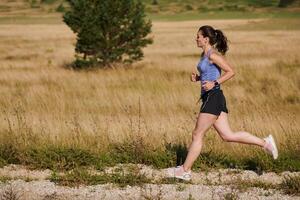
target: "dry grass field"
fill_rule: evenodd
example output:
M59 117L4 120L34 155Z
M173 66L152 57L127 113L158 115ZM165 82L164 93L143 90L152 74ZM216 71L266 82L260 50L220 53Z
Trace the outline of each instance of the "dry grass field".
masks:
M195 37L199 25L209 24L224 31L230 41L230 49L226 57L233 67L236 73L235 77L222 85L228 104L230 124L235 131L244 130L261 137L273 134L278 143L280 156L284 154L297 158L300 154L300 92L300 32L299 19L273 20L262 19L248 20L216 20L173 22L153 22L153 34L154 44L146 48L144 60L135 64L129 68L125 67L109 70L74 71L67 67L74 59L74 45L76 37L65 24L0 24L0 140L2 145L8 144L17 149L24 149L28 147L49 145L80 148L97 153L109 151L110 145L132 140L141 139L145 148L149 150L164 149L166 143L179 144L189 144L200 105L196 103L199 96L200 86L189 81L190 72L195 71L201 52L196 46ZM211 151L242 158L258 155L262 152L258 147L223 142L212 128L206 135L203 152Z

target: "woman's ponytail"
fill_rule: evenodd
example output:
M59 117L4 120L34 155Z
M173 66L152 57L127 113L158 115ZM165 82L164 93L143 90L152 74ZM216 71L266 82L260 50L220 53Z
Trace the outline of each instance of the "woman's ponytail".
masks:
M216 47L220 53L221 52L224 55L228 49L227 41L227 37L225 36L221 30L216 29L215 31L216 39Z

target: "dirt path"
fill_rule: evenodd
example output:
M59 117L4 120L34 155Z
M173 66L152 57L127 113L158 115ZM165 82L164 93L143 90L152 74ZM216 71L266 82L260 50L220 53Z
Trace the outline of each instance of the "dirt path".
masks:
M10 199L8 197L14 196L20 200L26 199L35 200L70 199L74 200L93 199L111 199L115 200L122 199L200 199L276 199L284 200L289 199L300 199L300 196L290 195L285 194L284 190L272 187L275 185L280 185L286 176L300 175L300 172L284 172L280 174L270 173L265 173L259 176L254 171L245 171L226 169L197 173L193 173L193 180L188 183L174 181L174 184L163 182L165 170L157 170L148 166L140 165L119 165L113 168L104 169L106 173L112 173L117 168L121 168L126 170L129 168L136 167L140 173L145 175L149 179L153 180L153 183L142 184L137 186L131 186L119 187L113 184L105 184L89 186L69 187L57 185L49 180L53 171L47 170L27 170L24 166L10 165L0 169L0 200ZM92 169L92 173L99 174L104 173Z

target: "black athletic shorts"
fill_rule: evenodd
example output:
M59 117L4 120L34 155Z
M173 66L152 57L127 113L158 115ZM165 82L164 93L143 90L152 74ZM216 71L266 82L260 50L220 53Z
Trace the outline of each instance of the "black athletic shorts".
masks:
M215 89L204 93L201 97L202 101L202 104L200 109L200 113L208 113L213 114L219 116L222 111L228 113L228 110L226 106L226 100L221 89Z

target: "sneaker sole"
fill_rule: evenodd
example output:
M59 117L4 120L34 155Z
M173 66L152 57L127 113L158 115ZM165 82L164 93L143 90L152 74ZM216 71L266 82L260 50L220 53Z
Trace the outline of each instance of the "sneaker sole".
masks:
M270 141L274 149L273 151L272 149L272 155L274 159L277 159L278 157L278 150L274 139L272 135L269 135Z
M175 178L187 181L190 181L191 179L191 175L186 175L188 174L184 175L189 177L179 176L175 176L175 171L171 170L167 170L166 175L167 173L167 177L171 178Z
M176 176L174 177L182 180L189 181L191 180L191 179L190 175L188 175L188 178L186 178L183 176L184 177L180 176Z

